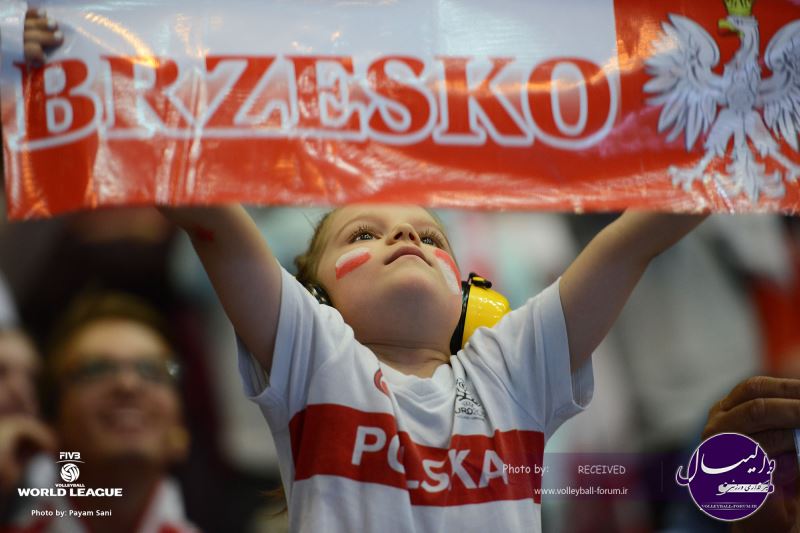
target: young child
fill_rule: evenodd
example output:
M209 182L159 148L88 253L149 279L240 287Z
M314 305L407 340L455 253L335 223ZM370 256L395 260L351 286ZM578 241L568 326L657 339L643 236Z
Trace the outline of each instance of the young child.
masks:
M276 441L292 531L451 531L462 530L535 531L540 529L540 483L534 467L542 465L544 443L561 423L584 408L592 395L591 353L607 332L650 260L692 229L703 218L628 212L600 233L557 282L500 321L493 329L478 329L463 350L454 355L449 352L449 340L461 313L460 276L443 230L431 213L420 207L357 205L336 209L318 226L308 252L299 258L299 281L317 283L327 292L333 307L320 305L302 285L277 264L248 215L239 207L161 209L187 231L241 340L239 363L247 394L261 407Z
M239 366L247 394L260 406L276 442L292 532L341 532L540 531L540 476L534 468L542 465L544 444L560 424L586 406L592 394L591 353L607 333L650 260L695 227L703 218L628 212L600 233L555 284L502 319L494 328L477 330L464 348L453 355L448 346L461 312L460 275L443 228L427 209L411 206L352 205L334 210L318 226L307 253L298 258L299 280L279 266L250 217L238 206L200 208L162 208L162 212L187 231L239 338ZM321 305L300 282L324 288L333 306ZM45 24L30 23L40 31Z

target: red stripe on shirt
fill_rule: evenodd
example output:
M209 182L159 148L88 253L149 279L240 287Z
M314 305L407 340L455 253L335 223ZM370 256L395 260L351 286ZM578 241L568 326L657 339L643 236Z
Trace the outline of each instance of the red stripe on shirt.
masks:
M394 416L386 413L371 413L336 404L313 404L296 414L289 423L296 482L318 475L339 476L361 482L377 483L408 490L412 505L452 506L503 500L533 499L535 503L540 503L541 474L534 468L542 466L544 439L542 432L521 430L495 431L492 436L454 434L448 448L437 448L413 442L407 432L398 432ZM503 464L516 469L503 472Z

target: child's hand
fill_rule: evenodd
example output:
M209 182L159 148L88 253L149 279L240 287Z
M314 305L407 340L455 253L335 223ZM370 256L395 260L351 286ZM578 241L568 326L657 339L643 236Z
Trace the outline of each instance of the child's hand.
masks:
M26 62L30 65L36 67L40 67L44 65L45 61L45 49L60 46L63 41L63 33L58 29L58 25L56 21L48 16L44 10L38 9L30 9L26 12L24 32L24 54Z

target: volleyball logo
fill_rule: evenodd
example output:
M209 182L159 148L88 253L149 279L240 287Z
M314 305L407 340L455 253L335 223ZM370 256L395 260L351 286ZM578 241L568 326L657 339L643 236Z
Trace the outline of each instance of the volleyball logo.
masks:
M72 463L67 463L62 466L60 473L61 478L66 482L69 483L75 482L79 477L80 474L79 469L76 464Z

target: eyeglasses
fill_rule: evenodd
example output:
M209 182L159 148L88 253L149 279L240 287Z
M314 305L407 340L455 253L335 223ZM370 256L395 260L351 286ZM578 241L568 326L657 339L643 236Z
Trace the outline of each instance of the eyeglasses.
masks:
M172 359L166 359L162 356L150 357L145 357L124 361L116 360L107 356L93 356L85 358L85 362L81 363L66 374L66 381L70 384L84 384L108 381L120 375L123 370L131 370L142 380L147 383L163 385L176 383L180 376L180 366Z

